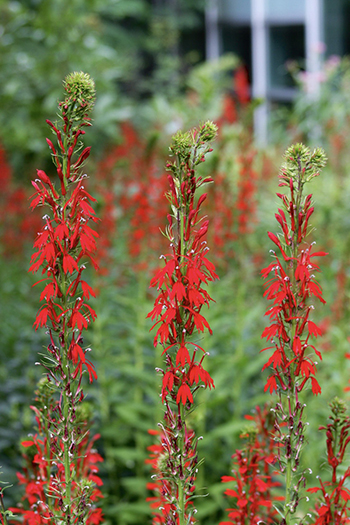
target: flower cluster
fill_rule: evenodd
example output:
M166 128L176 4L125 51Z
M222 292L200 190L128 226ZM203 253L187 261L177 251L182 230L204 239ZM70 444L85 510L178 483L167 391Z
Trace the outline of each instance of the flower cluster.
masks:
M39 518L45 517L66 525L85 523L98 524L102 518L100 510L92 510L91 506L97 495L92 483L100 481L91 477L93 471L91 446L88 442L88 434L79 421L79 414L84 397L82 379L87 370L91 383L97 376L93 364L86 356L91 349L84 346L83 332L96 317L96 313L87 302L95 293L83 276L87 263L97 267L94 257L97 234L90 225L98 220L91 205L94 200L84 187L86 176L80 172L90 153L90 147L83 148L81 138L86 132L81 128L91 125L89 114L94 102L95 90L93 81L85 73L73 73L67 77L64 83L66 94L64 101L59 103L61 124L47 121L57 139L57 146L47 138L59 180L59 189L44 171L38 169L37 177L32 183L35 190L31 205L32 209L44 206L49 212L43 216L44 224L34 244L36 250L32 257L29 271L35 272L40 269L43 277L36 284L45 283L40 298L43 303L37 314L34 324L35 329L46 327L49 338L47 353L41 357L47 380L47 401L34 408L39 429L38 435L24 444L36 453L31 460L32 470L21 478L26 487L26 499L31 508L27 510L18 509L28 523L42 523ZM33 472L37 478L32 481Z
M168 454L169 458L168 475L162 474L159 479L171 478L172 493L167 496L176 507L164 517L164 523L184 525L191 522L191 517L187 510L187 502L193 486L192 460L189 474L185 473L194 441L185 421L186 413L193 405L195 392L201 387L214 387L214 381L202 364L206 353L198 344L190 340L193 333L203 332L206 328L211 332L210 326L201 312L203 306L208 305L212 299L205 288L207 284L217 278L213 264L205 257L208 249L205 239L209 221L200 216L200 208L206 197L204 193L196 200L196 192L204 184L213 181L210 177L204 178L196 174L196 167L205 160L205 155L211 150L210 145L216 134L216 127L210 121L198 129L185 133L179 132L174 136L170 150L176 161L167 164L168 178L170 189L167 195L171 208L166 235L170 243L171 253L161 257L165 263L151 281L151 287L157 287L158 293L154 306L148 316L156 321L152 328L158 327L153 344L161 343L166 366L165 370L159 370L162 374L162 400L165 406L163 436L169 446ZM170 458L178 457L175 465Z
M234 462L233 475L222 477L222 483L228 483L234 487L226 489L225 493L232 501L231 508L227 509L229 521L220 522L220 525L241 525L246 522L252 525L275 523L275 517L277 513L272 503L273 499L284 499L280 496L271 497L271 490L281 485L278 481L274 481L273 477L276 454L276 443L274 439L274 420L268 406L262 409L257 406L253 415L244 417L253 422L254 426L250 426L239 436L247 441L243 450L237 450L233 456Z
M310 232L309 221L314 211L311 194L303 197L304 185L319 174L319 170L325 165L325 157L323 151L318 149L312 153L302 145L298 144L288 149L285 155L286 163L281 169L279 186L287 186L291 196L277 193L283 205L275 216L282 230L281 234L268 233L269 237L279 250L280 256L273 252L274 261L261 271L262 275L266 280L264 296L273 303L265 314L270 318L270 324L263 332L262 337L274 343L272 347L263 350L275 349L273 353L263 368L272 367L272 372L267 380L265 391L269 389L271 393L279 388L285 391L295 385L299 393L307 383L311 382L313 394L319 394L321 389L315 377L317 364L310 353L312 351L322 360L321 354L310 341L321 334L321 329L309 318L314 306L309 302L313 297L325 304L320 286L315 279L314 272L319 271L319 267L312 258L326 255L326 253L313 251L314 242L310 246L304 242Z
M307 490L311 493L321 492L321 497L316 506L315 519L311 525L345 525L350 523L349 512L350 514L350 491L346 483L350 478L350 467L337 476L337 470L343 463L346 450L350 442L350 417L345 415L347 408L344 402L336 398L330 405L331 411L330 422L326 427L322 426L318 429L326 431L327 453L327 461L332 473L331 481L323 482L319 477L320 487L314 487Z
M203 193L195 204L195 192L204 184L213 180L209 177L203 179L195 176L195 167L204 160L204 154L211 150L207 144L214 138L216 131L211 123L207 123L200 130L185 134L179 132L174 138L171 148L172 153L177 156L177 162L167 164L169 182L171 190L168 195L173 215L168 215L169 225L166 232L172 250L170 254L161 257L165 264L156 274L151 281L151 287L156 287L159 292L152 310L147 316L157 320L152 329L157 326L157 330L154 340L154 346L159 342L164 346L163 355L166 354L167 371L163 373L162 399L169 397L177 403L193 403L193 394L201 383L210 389L213 385L213 380L202 364L206 353L200 346L188 340L195 330L203 332L206 327L211 334L210 326L201 312L202 307L213 300L203 286L217 278L214 266L206 257L208 248L205 239L209 222L199 216L201 206L207 196ZM197 358L197 352L201 352L201 358Z
M269 231L268 235L279 251L279 255L272 251L274 260L261 274L266 279L264 296L273 303L265 314L270 318L270 324L261 335L274 345L264 349L274 351L262 369L270 367L271 371L264 390L277 391L279 395L279 401L274 409L275 417L276 439L279 444L278 457L281 473L285 475L286 489L284 507L280 512L283 517L280 525L288 525L299 504L300 498L299 490L305 486L304 472L299 471L300 458L305 439L304 435L305 423L304 405L299 400L300 393L306 385L311 383L313 394L319 394L321 389L316 377L317 363L314 359L314 354L321 359L321 354L312 343L312 338L321 334L321 330L311 319L311 313L314 307L310 301L315 298L324 303L321 287L316 281L314 273L320 270L312 258L327 255L323 252L313 252L313 245L305 241L311 230L310 218L314 211L311 194L303 196L304 185L318 175L320 170L325 164L325 156L323 150L317 149L312 152L300 143L288 148L285 154L285 163L281 169L279 186L288 188L289 194L276 194L283 203L275 217L281 228L281 234L275 235Z
M35 191L31 205L32 209L43 206L49 207L51 213L43 216L45 223L34 244L36 250L33 255L29 271L36 272L42 266L42 275L47 275L37 283L45 282L45 286L41 293L40 300L44 303L38 311L34 325L36 329L47 325L51 333L59 334L60 344L67 350L64 354L56 347L52 337L48 350L55 360L56 366L62 367L64 359L71 361L77 366L72 378L81 377L83 365L87 368L91 382L97 376L92 363L86 359L86 350L83 350L81 332L96 318L96 314L87 301L96 294L82 276L88 260L97 268L94 258L97 234L88 223L97 221L91 202L96 200L85 190L84 182L87 176L80 173L81 167L90 154L90 147L86 147L80 152L81 144L78 140L79 136L85 134L82 126L90 125L88 117L84 114L79 121L82 101L77 106L77 101L71 100L71 106L61 103L63 124L63 133L53 122L47 121L57 137L59 154L50 139L47 139L60 182L61 192L57 191L49 176L43 170L37 170L37 177L32 183ZM82 88L78 82L82 74L78 74L77 81L67 76L66 89L70 94L74 84L78 81L77 98ZM86 79L85 74L82 78L85 86ZM80 154L75 157L76 149ZM87 98L92 95L88 92Z

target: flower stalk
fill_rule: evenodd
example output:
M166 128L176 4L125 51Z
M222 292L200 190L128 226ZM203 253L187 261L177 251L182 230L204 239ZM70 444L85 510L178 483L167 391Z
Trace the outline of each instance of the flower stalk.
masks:
M102 519L101 510L96 508L93 502L102 496L94 484L100 480L92 475L94 468L87 465L86 451L90 450L89 439L89 419L82 416L84 395L82 380L87 371L91 383L97 376L94 366L86 356L91 349L84 345L83 332L97 316L87 301L96 294L82 276L89 262L97 269L95 256L97 232L90 226L98 220L90 203L95 200L85 189L84 182L87 176L82 173L82 168L90 153L90 147L84 147L81 139L85 133L84 128L92 125L90 115L95 99L95 88L93 80L87 74L75 72L67 76L64 82L65 97L59 104L60 123L47 122L56 138L56 146L51 139L46 139L55 165L59 183L58 188L53 180L43 170L37 170L37 178L32 183L35 190L31 205L32 209L45 206L48 211L43 218L44 224L34 244L36 250L32 257L29 271L36 272L40 269L43 277L37 284L45 282L40 298L43 303L38 312L34 324L35 329L46 327L49 338L47 353L43 355L41 363L44 369L46 378L39 384L37 405L32 407L35 413L38 430L33 439L23 443L25 447L38 450L32 461L28 454L29 466L27 472L33 472L40 484L34 511L32 498L28 497L31 510L12 509L26 518L51 525L98 524ZM24 484L30 483L30 479L21 478Z
M318 148L312 152L300 143L288 148L285 154L285 162L281 169L279 186L287 188L288 194L276 193L282 204L275 216L281 228L281 232L277 236L269 231L268 236L278 248L278 253L272 252L274 260L268 267L262 270L262 276L266 279L264 296L273 303L265 314L270 318L270 324L261 335L273 344L266 349L274 351L262 369L270 368L270 372L264 391L277 392L279 399L274 410L275 416L276 439L279 445L278 459L281 473L285 476L285 497L283 509L279 509L281 519L280 525L289 525L296 522L294 518L301 496L300 491L305 485L305 475L299 468L301 454L305 439L305 405L300 402L300 392L310 384L314 395L321 393L321 388L316 378L317 366L314 355L322 359L321 353L315 348L312 339L321 334L321 330L311 319L311 313L314 308L310 301L315 298L324 303L322 291L313 274L320 270L313 258L327 253L312 251L315 243L309 244L306 240L312 229L309 223L310 218L314 211L311 194L304 196L304 186L319 174L326 161L324 151Z
M165 262L165 266L159 270L151 281L151 287L157 287L158 293L153 310L147 315L156 321L152 328L158 327L153 345L162 344L165 360L165 369L158 369L163 376L161 397L165 408L164 421L160 426L163 452L158 460L156 478L161 487L161 513L155 515L154 523L162 522L168 525L188 525L194 522L193 492L196 473L198 468L197 447L198 440L187 426L187 417L194 405L194 395L199 388L212 388L214 384L210 374L202 367L206 353L193 339L194 333L212 329L200 311L204 305L209 306L211 298L203 286L217 278L213 264L206 257L207 248L205 238L209 222L199 215L201 206L206 198L206 193L197 198L196 194L201 186L212 181L211 177L204 178L196 174L197 168L205 159L205 155L211 151L210 143L215 138L217 130L214 124L207 122L198 129L185 133L179 132L174 136L170 151L175 161L167 163L168 178L170 190L167 194L171 209L165 234L170 243L171 253L161 257Z

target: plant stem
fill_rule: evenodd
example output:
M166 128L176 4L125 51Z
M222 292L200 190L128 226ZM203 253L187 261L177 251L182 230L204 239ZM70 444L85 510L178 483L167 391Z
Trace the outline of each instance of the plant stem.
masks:
M8 525L8 523L6 515L6 510L3 501L3 496L1 488L0 490L0 517L1 517L3 521L3 525Z
M294 400L297 387L294 379L295 364L292 362L290 370L290 377L288 401L285 413L289 415L287 428L287 432L290 436L290 456L287 460L285 480L286 478L286 484L284 508L284 516L286 525L290 525L291 521L291 515L296 511L296 505L292 510L290 506L292 499L291 494L293 483L293 453L295 446L294 426L295 424L294 418L296 417ZM303 191L302 174L302 167L299 161L298 172L297 187L293 189L297 192L296 204L293 213L294 213L295 229L292 241L292 289L296 301L298 301L298 289L296 279L296 272L298 261L299 244L298 240L300 224L299 223L299 216ZM294 352L293 348L296 335L298 311L298 303L293 309L293 316L291 324L290 353L290 358L292 361ZM293 427L292 429L288 428L291 426L291 419Z
M67 435L64 435L64 459L65 481L65 514L66 518L71 518L71 477L69 451L70 446L69 443L69 428L68 424L69 414L69 409L70 401L68 397L69 391L67 388L69 381L69 377L70 369L69 371L67 341L68 335L65 321L64 326L62 350L63 391L63 411L64 425ZM66 295L67 285L64 273L62 266L60 266L61 276L62 277L61 286L63 301L63 311L66 312L68 308L67 301L67 293ZM71 522L67 520L67 524Z

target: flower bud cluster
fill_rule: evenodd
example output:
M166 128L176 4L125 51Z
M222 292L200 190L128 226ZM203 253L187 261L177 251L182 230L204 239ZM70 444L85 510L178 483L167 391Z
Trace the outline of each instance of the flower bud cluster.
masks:
M91 125L89 116L94 106L96 94L94 81L88 74L81 72L73 72L66 77L63 84L66 94L65 99L61 102L59 104L65 124L74 128L84 125Z

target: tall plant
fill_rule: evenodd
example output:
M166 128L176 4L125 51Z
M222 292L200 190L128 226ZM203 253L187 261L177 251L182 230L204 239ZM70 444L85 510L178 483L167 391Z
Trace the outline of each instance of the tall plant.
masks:
M194 406L194 396L200 387L214 387L214 381L202 364L207 352L196 343L195 335L207 329L211 332L210 326L201 312L203 305L209 306L212 299L205 288L207 283L217 278L214 266L206 257L208 248L205 239L209 221L200 216L200 210L207 194L203 194L197 199L198 190L205 184L213 181L211 177L203 178L197 174L197 168L205 159L205 155L211 151L210 143L216 136L217 128L213 123L207 122L198 128L186 133L177 132L169 149L175 161L167 163L170 190L167 195L171 209L166 235L170 243L170 253L161 256L165 264L156 274L150 284L159 291L153 309L148 315L157 322L152 326L157 328L154 344L161 344L165 358L165 368L159 370L163 377L161 396L165 411L163 421L160 425L161 433L162 452L155 463L157 481L159 489L159 512L155 513L154 523L165 523L169 525L186 525L194 522L195 509L193 505L195 479L199 463L197 453L198 440L188 426L187 419Z
M321 334L321 330L312 319L315 299L325 304L320 286L315 279L315 273L320 270L313 258L326 255L323 251L314 251L314 242L308 244L307 239L311 231L310 218L315 210L312 204L312 194L304 195L305 185L318 175L321 169L325 166L326 160L323 150L319 149L313 151L299 143L290 147L285 154L285 162L281 168L279 186L287 188L287 194L276 193L282 204L275 216L281 228L279 235L269 232L268 236L277 247L278 252L272 252L274 261L261 271L265 281L265 297L273 303L266 313L270 320L270 324L263 332L262 337L273 344L264 350L272 350L272 354L262 369L271 368L264 391L277 392L278 401L274 409L276 437L279 444L278 461L281 473L285 479L285 496L283 508L279 510L281 517L280 525L289 525L301 521L296 516L296 511L303 494L302 490L305 485L304 471L300 469L301 454L305 441L305 405L301 400L301 392L310 385L314 395L321 393L321 388L316 378L317 364L315 358L322 359L320 351L313 345L313 339Z
M39 385L34 409L37 425L37 432L33 438L22 443L27 451L25 456L27 464L24 474L19 474L19 481L25 485L25 495L29 508L19 507L11 511L23 515L24 523L47 524L51 525L98 524L102 519L101 510L94 507L93 502L101 496L95 484L102 484L96 473L98 469L95 462L102 460L92 450L92 442L89 437L89 416L83 404L83 375L87 372L91 382L98 378L93 365L87 356L91 349L84 344L83 333L97 316L87 301L96 294L83 277L84 271L89 263L96 267L94 258L97 234L90 225L98 220L91 205L92 198L85 188L86 177L81 170L90 153L90 147L83 148L82 137L85 133L84 128L91 125L90 115L95 99L95 88L93 80L86 74L76 72L67 76L64 82L65 98L59 104L59 123L47 121L57 139L57 145L47 138L58 177L58 185L43 170L37 170L37 177L32 183L35 190L31 208L46 207L47 213L43 216L44 224L34 244L35 252L32 257L31 272L41 271L43 277L36 284L45 283L40 298L42 302L34 323L35 329L46 327L49 342L46 353L40 354L45 376Z

